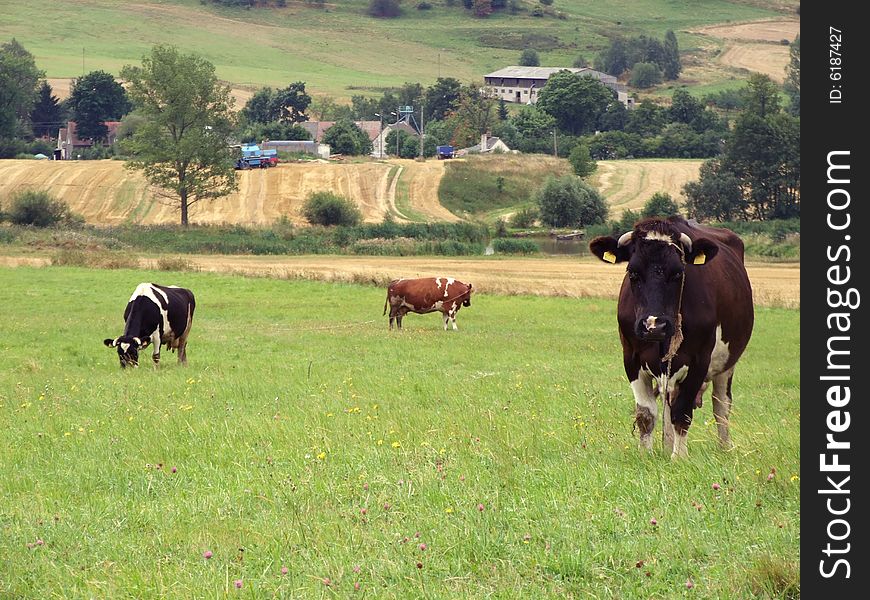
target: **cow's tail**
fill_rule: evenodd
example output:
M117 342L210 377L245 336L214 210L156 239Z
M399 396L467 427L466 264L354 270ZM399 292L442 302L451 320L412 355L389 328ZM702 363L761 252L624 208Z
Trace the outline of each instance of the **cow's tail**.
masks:
M394 284L398 283L401 279L395 279L390 282L387 287L387 294L384 307L383 315L386 315L387 307L389 304L390 293Z

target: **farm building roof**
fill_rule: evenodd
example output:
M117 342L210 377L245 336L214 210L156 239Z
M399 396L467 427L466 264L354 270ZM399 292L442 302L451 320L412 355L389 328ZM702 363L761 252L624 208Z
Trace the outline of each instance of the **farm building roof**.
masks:
M547 79L557 72L565 70L575 73L579 75L588 74L600 79L616 81L616 78L595 70L588 68L548 67L539 67L509 66L485 75L486 78L505 78L528 79Z

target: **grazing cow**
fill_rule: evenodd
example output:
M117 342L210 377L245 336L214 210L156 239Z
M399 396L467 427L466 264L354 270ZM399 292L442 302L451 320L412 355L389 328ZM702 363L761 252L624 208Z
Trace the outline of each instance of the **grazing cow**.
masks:
M391 330L395 319L398 329L402 329L402 318L409 312L421 314L437 311L442 312L445 332L448 328L448 322L452 321L452 328L457 331L456 315L461 306L471 306L472 285L463 283L453 278L440 278L398 279L389 283L384 310L385 315L388 304L390 308L389 325Z
M178 350L178 361L182 364L187 364L186 347L195 307L194 295L190 290L173 286L163 286L151 283L140 283L130 298L124 312L125 327L123 335L114 339L109 338L104 340L105 346L117 348L121 368L129 366L137 367L139 350L153 344L153 360L155 364L159 363L161 345L165 344L172 351Z
M675 457L687 456L686 439L694 409L700 407L702 395L709 382L713 383L713 409L721 445L730 449L729 418L732 400L732 382L735 365L749 342L754 318L751 286L743 263L744 247L739 237L729 230L706 227L679 217L643 219L618 239L604 236L593 239L589 249L602 260L611 263L627 262L627 271L619 293L617 319L623 350L624 368L636 401L635 423L640 433L641 446L650 450L657 413L656 395L663 398L663 445Z

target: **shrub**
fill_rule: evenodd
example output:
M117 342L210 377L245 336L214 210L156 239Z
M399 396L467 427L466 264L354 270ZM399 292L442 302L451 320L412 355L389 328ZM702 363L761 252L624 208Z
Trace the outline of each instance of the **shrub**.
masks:
M540 252L540 248L534 241L526 239L506 238L500 238L493 240L492 245L494 252L501 254L534 254Z
M56 199L49 192L42 190L24 190L12 195L10 206L6 216L11 223L19 225L30 225L38 227L47 227L61 223L73 225L82 223L83 219L71 212L66 204Z
M330 192L315 192L308 197L302 211L304 217L311 224L328 226L339 225L353 226L359 224L362 218L361 212L351 200Z
M656 192L644 205L642 212L643 218L654 217L667 217L680 214L678 205L669 194L661 192Z
M368 12L372 17L387 18L393 18L399 16L401 12L399 4L399 0L371 0L369 4Z
M513 227L518 228L526 228L533 227L539 216L539 211L534 207L528 207L521 209L512 215L509 220L509 224Z
M634 87L641 88L649 88L662 82L663 74L660 68L654 63L642 63L636 63L632 69L629 80L629 84Z
M604 200L596 190L575 176L566 176L548 179L538 194L538 202L540 209L541 219L544 224L556 227L582 227L603 222L607 216L608 209Z

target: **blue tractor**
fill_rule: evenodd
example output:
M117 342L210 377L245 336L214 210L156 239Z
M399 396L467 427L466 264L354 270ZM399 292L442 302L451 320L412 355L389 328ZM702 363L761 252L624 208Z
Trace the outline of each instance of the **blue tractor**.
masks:
M277 150L264 150L255 144L244 144L240 146L236 146L240 149L240 155L236 161L235 168L244 170L254 168L266 168L274 166L278 163Z

